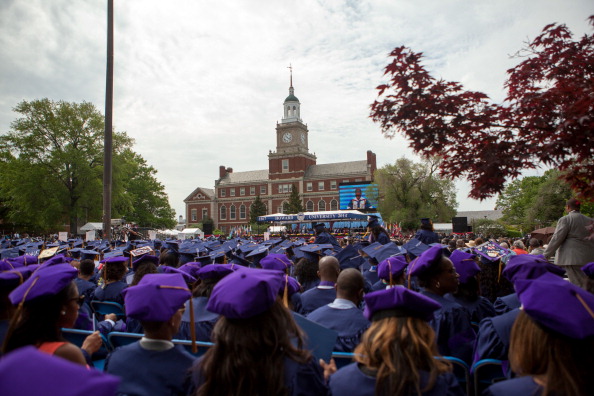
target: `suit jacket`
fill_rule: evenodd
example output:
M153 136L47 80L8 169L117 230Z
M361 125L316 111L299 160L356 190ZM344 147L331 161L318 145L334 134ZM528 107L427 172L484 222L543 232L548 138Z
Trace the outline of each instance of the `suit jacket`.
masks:
M582 266L590 262L594 261L594 241L585 240L589 233L586 227L594 220L576 211L572 211L568 215L563 217L559 220L553 236L545 250L544 255L547 259L557 252L555 263L561 266Z

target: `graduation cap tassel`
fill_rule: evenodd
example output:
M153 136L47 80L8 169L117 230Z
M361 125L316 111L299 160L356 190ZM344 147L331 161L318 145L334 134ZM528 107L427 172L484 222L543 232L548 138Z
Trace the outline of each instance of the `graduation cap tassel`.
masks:
M289 308L288 297L288 275L285 275L285 285L283 295L283 301L284 305L287 309Z
M591 317L594 318L594 313L584 300L579 294L575 293L575 296L584 307Z
M393 287L393 279L392 268L391 270L392 265L390 261L388 259L389 275L389 283L390 287Z

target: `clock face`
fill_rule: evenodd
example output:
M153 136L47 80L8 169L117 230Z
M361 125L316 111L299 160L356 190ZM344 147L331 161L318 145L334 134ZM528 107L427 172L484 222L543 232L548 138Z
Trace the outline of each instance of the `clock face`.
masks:
M305 134L303 132L301 135L301 143L304 144L305 144L306 138Z
M292 134L288 132L283 135L282 140L286 143L288 143L292 141Z

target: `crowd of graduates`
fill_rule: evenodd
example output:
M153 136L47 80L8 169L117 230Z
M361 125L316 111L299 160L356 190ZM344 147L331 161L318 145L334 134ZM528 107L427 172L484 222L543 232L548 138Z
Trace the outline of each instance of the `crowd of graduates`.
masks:
M451 363L458 360L469 367L485 358L501 361L501 382L486 385L485 395L588 395L594 392L594 378L587 373L594 364L594 295L564 279L564 270L537 254L492 240L465 241L441 240L426 221L412 239L394 242L373 216L364 239L341 241L325 229L324 223L314 224L315 239L281 238L257 242L246 238L194 240L84 241L75 239L49 246L27 239L3 240L0 265L0 388L3 395L36 395L41 394L84 395L465 395L473 390L458 382ZM302 327L306 320L334 332L332 351L352 354L353 363L337 366L334 359L317 359L308 344L309 334ZM99 357L103 337L114 331L138 334L138 340ZM62 329L93 330L80 347L66 341ZM93 301L117 302L124 313L99 314L92 309ZM200 358L173 341L212 342ZM594 262L583 267L583 271L594 278Z

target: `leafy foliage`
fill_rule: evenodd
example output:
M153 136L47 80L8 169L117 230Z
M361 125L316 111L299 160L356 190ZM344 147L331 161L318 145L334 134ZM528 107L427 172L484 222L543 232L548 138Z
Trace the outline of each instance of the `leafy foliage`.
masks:
M490 238L495 236L495 238L504 236L508 235L508 231L503 224L495 220L485 219L478 219L473 221L473 232Z
M574 42L571 33L565 25L550 24L523 50L518 53L524 60L508 71L508 78L504 85L508 92L505 105L492 103L485 93L465 90L461 84L433 78L421 63L423 55L403 46L394 49L390 55L393 60L385 67L385 74L391 79L388 83L378 86L378 98L371 106L371 118L380 124L384 135L389 138L400 132L410 139L410 147L425 157L440 156L443 160L440 166L440 175L454 178L465 177L471 182L472 188L470 194L471 198L484 199L502 191L506 180L518 177L523 169L535 168L542 163L564 171L561 175L581 199L594 200L594 93L594 35L586 35ZM594 25L594 17L590 17L590 23Z
M399 159L392 165L387 165L377 170L374 175L374 180L378 184L379 196L379 210L384 220L391 223L399 223L403 229L414 229L418 227L420 218L427 217L432 218L434 222L449 222L456 213L455 187L452 181L440 178L437 172L439 165L439 160L435 158L426 160L421 163L415 163L403 157Z
M0 138L0 196L6 209L6 220L23 225L40 232L61 229L63 224L68 223L72 232L83 222L101 219L102 211L103 147L104 125L103 117L93 104L86 102L79 103L59 102L42 99L21 102L13 110L22 116L11 123L11 130ZM154 177L155 170L130 149L134 142L124 133L114 131L113 138L114 157L113 188L114 217L125 216L143 226L174 223L173 214L162 186Z
M573 195L566 182L559 177L560 172L556 170L549 170L542 176L538 177L534 176L526 177L512 181L499 196L496 204L498 209L503 209L503 219L507 224L517 225L527 232L537 228L550 226L562 216L566 201Z

